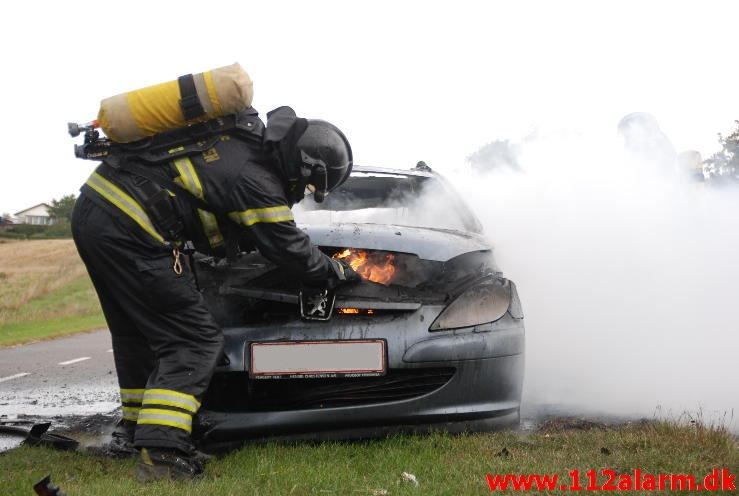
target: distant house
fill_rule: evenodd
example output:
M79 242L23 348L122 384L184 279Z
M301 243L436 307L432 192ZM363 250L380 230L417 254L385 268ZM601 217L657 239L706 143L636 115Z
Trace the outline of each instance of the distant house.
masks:
M39 204L21 211L14 214L19 224L44 225L49 225L54 223L54 222L49 213L50 205L44 203Z
M14 224L13 220L7 217L4 217L0 216L0 228L2 227L9 226Z

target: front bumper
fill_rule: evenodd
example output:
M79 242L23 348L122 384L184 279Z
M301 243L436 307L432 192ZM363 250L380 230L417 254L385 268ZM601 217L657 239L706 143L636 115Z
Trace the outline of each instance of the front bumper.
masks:
M295 321L225 330L225 354L228 364L218 368L217 374L236 374L247 377L249 360L249 343L257 341L293 341L312 340L385 339L387 343L387 362L389 371L418 372L442 368L454 371L448 381L431 391L406 399L385 401L381 400L338 407L286 409L270 411L250 411L249 407L230 410L211 408L206 400L199 414L195 437L202 446L228 446L248 439L369 437L395 431L416 431L431 427L446 430L478 430L517 425L523 377L524 357L524 328L522 319L514 319L508 314L495 323L450 331L429 332L428 327L442 310L442 306L428 305L412 312L367 316L337 316L328 322L309 322Z

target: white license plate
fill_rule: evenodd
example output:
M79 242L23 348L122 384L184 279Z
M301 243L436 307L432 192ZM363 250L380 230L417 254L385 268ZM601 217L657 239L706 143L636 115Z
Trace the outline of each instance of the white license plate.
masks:
M355 377L384 375L386 368L385 340L352 340L350 341L316 341L251 343L250 377L257 379L300 378Z

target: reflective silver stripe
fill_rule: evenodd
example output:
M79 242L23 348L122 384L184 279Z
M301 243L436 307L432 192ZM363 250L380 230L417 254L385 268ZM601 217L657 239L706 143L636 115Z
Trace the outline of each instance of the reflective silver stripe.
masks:
M120 393L121 401L125 403L141 403L144 395L144 389L136 390L126 389L122 389Z
M164 244L164 238L157 232L155 227L147 214L135 200L115 185L94 171L86 183L86 184L130 217L148 233L158 241Z
M293 214L288 206L277 206L265 208L251 209L243 211L230 213L229 217L236 222L248 226L258 223L273 223L294 220Z
M190 433L192 428L192 416L184 413L162 409L142 408L139 413L137 421L138 425L146 424L153 425L160 425L179 428L184 430Z
M193 396L174 391L158 389L147 390L144 396L142 404L145 406L148 405L161 405L177 407L190 412L194 413L198 411L200 404Z

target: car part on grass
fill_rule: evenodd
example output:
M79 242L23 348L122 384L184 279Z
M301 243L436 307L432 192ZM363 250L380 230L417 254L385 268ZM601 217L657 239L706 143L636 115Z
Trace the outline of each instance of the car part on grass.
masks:
M78 448L79 442L71 438L50 432L47 432L52 423L34 424L29 432L28 436L24 442L24 445L49 447L54 449L66 451L73 451Z
M42 446L65 451L73 451L78 448L79 442L71 438L50 432L47 432L51 425L51 422L33 424L30 429L26 429L19 427L0 424L0 434L9 434L15 436L23 436L26 438L18 445L31 446Z
M66 494L60 491L59 487L52 484L51 483L50 475L47 475L46 477L34 484L33 489L38 496L66 496Z

